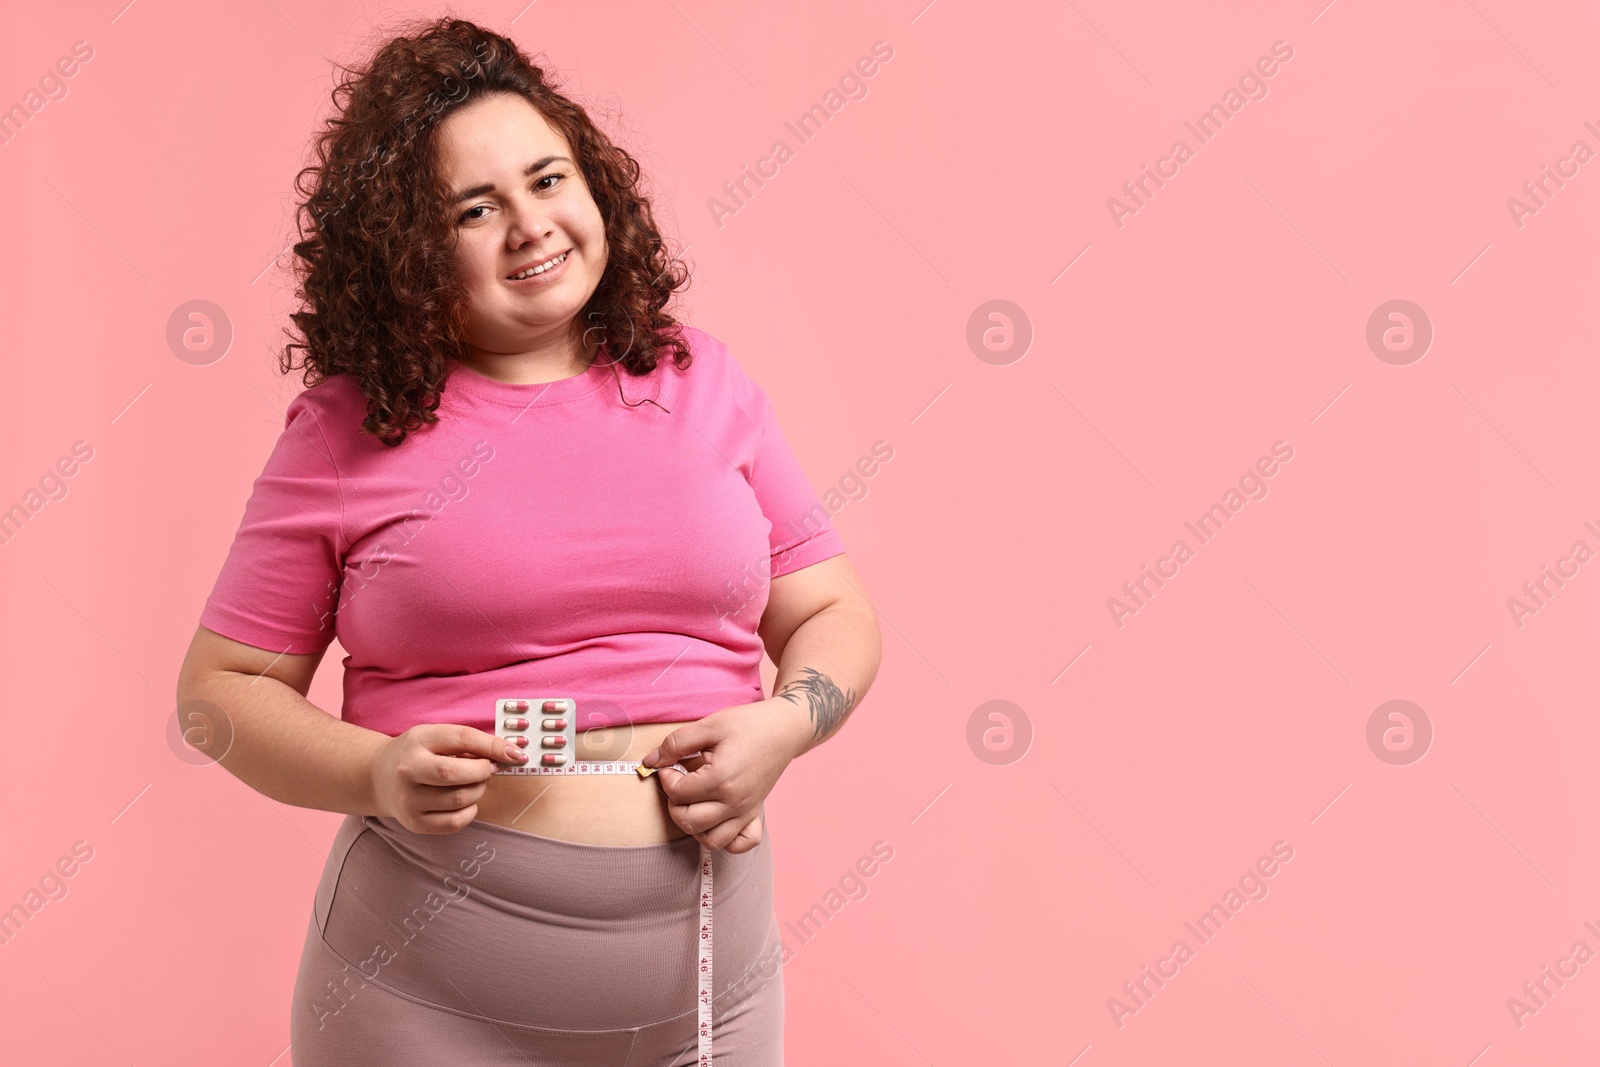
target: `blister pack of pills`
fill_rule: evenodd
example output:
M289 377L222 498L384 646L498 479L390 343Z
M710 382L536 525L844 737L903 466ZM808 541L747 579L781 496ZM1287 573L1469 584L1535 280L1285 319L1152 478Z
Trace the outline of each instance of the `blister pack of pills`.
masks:
M579 775L636 773L643 779L655 774L655 769L645 767L636 760L581 761L576 758L576 700L569 697L528 697L497 699L493 732L525 750L530 758L524 765L500 762L495 774L516 775Z

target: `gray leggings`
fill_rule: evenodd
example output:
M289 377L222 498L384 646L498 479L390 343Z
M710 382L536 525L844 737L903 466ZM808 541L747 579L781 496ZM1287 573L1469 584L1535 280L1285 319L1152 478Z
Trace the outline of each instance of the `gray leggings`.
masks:
M696 975L700 846L693 837L642 846L596 845L548 838L480 821L455 834L414 834L390 818L349 815L337 833L315 897L292 1002L292 1067L419 1067L423 1065L689 1067L697 1062ZM770 826L764 822L764 843L743 854L713 854L714 901L713 1034L715 1063L731 1067L782 1067L783 992L779 934L773 904Z

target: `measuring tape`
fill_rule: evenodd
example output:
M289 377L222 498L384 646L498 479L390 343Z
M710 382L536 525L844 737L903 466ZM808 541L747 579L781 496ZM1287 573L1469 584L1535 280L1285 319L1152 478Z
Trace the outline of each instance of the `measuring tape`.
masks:
M495 775L578 776L600 774L637 774L642 780L653 776L657 769L626 760L583 761L572 758L576 750L576 702L571 698L514 698L497 700L495 719L500 735L530 752L527 764L501 764ZM712 1067L712 1001L713 965L712 909L713 891L711 851L705 843L701 843L697 980L697 1035L700 1067ZM679 762L668 766L683 773L690 773Z

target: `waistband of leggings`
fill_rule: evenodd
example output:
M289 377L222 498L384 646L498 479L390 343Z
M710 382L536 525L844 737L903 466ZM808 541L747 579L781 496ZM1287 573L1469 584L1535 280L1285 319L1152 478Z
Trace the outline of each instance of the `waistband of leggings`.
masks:
M674 884L699 863L700 844L693 836L642 845L605 845L546 837L479 820L452 834L421 834L410 831L391 817L363 816L363 825L383 837L390 847L414 865L431 871L436 875L485 868L475 879L483 888L502 887L506 897L514 899L521 895L515 887L534 881L553 888L557 882L577 887L600 880L637 891Z
M694 836L641 845L602 845L551 838L477 820L453 834L416 834L389 817L352 816L347 828L352 837L371 829L417 878L447 886L454 893L470 886L475 898L490 906L510 910L520 908L605 919L633 914L670 916L696 905L701 846ZM718 873L717 900L734 900L754 890L759 897L770 893L773 873L768 842L742 854L713 851L713 869Z
M594 854L607 853L620 856L626 854L648 855L653 853L683 851L698 852L699 842L690 835L661 842L631 845L617 845L593 843L553 838L482 820L476 820L463 829L460 833L481 833L509 841L518 841L547 850ZM404 830L394 823L395 828Z
M700 843L692 834L662 842L631 845L598 844L549 837L481 820L475 820L459 831L449 834L420 834L409 830L392 817L368 815L347 815L347 833L357 833L364 828L372 829L393 841L406 843L411 850L422 854L459 852L465 841L503 843L516 852L562 858L579 863L586 860L613 864L633 859L643 862L675 862L681 856L699 857ZM738 859L747 854L728 853L724 850L713 850L714 859ZM765 840L771 837L770 823L766 823Z

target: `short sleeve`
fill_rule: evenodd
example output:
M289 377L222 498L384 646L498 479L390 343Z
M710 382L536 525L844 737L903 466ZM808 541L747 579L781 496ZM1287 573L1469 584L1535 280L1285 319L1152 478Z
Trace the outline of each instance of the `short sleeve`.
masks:
M231 548L199 619L200 625L245 644L277 652L305 654L323 651L332 641L345 546L342 501L337 467L319 419L318 404L307 397L316 387L297 396L286 411L284 429L253 488Z
M769 577L777 577L846 552L845 547L828 511L817 497L802 466L788 444L778 423L770 398L757 387L761 407L759 448L748 478L763 512L770 523L771 567Z

